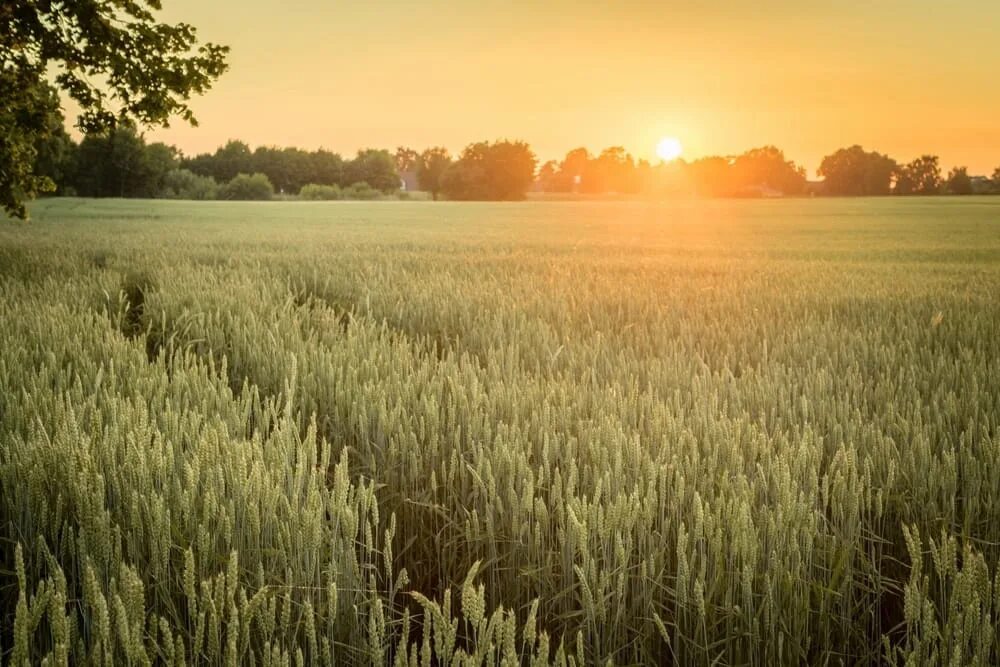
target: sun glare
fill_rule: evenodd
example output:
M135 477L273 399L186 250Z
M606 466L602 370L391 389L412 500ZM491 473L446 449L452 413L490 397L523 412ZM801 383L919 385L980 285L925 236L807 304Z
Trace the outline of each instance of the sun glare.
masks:
M682 153L682 146L679 140L674 137L663 137L658 143L656 149L657 155L664 161L668 162L677 159Z

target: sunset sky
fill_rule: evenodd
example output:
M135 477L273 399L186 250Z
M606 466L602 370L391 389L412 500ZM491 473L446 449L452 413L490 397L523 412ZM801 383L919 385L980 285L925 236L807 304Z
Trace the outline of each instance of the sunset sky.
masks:
M738 152L756 145L776 144L814 176L821 157L853 142L905 161L925 152L940 154L943 166L968 165L972 173L987 173L1000 164L1000 1L966 0L954 4L928 0L667 2L333 2L326 0L164 0L163 18L195 24L202 39L231 45L231 69L208 95L193 102L202 126L193 129L180 123L148 136L176 144L188 153L210 150L231 137L250 143L325 147L350 155L358 148L443 145L456 152L474 139L515 138L528 140L542 160L561 157L570 148L622 145L638 157L653 159L657 140L664 135L680 138L686 158Z

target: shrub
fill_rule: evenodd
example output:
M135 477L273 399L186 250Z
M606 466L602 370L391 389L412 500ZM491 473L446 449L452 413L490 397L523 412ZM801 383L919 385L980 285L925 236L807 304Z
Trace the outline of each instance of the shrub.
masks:
M337 200L342 198L341 189L336 185L308 184L303 186L299 194L300 199L314 201L324 201Z
M161 198L187 200L211 200L216 198L218 194L218 185L213 178L196 174L186 169L175 169L165 174L163 187L158 196Z
M342 190L342 198L352 200L373 200L379 198L381 192L371 187L367 182L361 181L350 185Z
M274 194L273 186L265 174L255 173L251 175L245 174L239 174L230 181L219 188L218 198L224 200L271 200Z

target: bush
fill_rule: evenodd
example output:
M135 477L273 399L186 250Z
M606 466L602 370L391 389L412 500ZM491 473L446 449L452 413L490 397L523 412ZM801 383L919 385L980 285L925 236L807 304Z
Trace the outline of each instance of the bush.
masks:
M255 173L251 175L240 173L230 181L219 188L218 198L224 200L241 200L245 201L256 200L271 200L274 194L274 188L265 174Z
M186 169L173 169L165 175L163 187L158 196L161 198L187 200L211 200L217 197L219 188L213 178L196 174Z
M307 184L302 187L299 194L300 199L314 201L324 201L337 200L342 198L342 193L340 188L336 185Z
M378 190L371 187L367 182L361 181L350 185L342 190L342 198L352 200L373 200L379 198L382 193Z

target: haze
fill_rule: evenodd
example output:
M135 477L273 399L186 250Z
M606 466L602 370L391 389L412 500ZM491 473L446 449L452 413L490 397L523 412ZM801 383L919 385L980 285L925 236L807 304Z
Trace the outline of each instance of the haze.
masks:
M543 159L560 157L572 147L622 145L638 157L653 159L658 138L675 135L683 144L685 158L732 153L763 144L776 144L813 174L823 155L855 142L906 160L923 153L940 154L943 166L968 165L972 173L990 173L1000 159L1000 87L995 84L1000 52L1000 2L975 0L949 5L924 0L868 2L620 2L616 3L428 2L333 3L325 0L241 1L165 0L164 19L193 23L202 39L231 45L231 70L194 107L202 125L194 129L179 123L148 136L173 143L189 153L211 150L231 137L258 144L322 146L348 154L363 146L386 147L443 145L454 151L473 140L503 137L526 139Z

